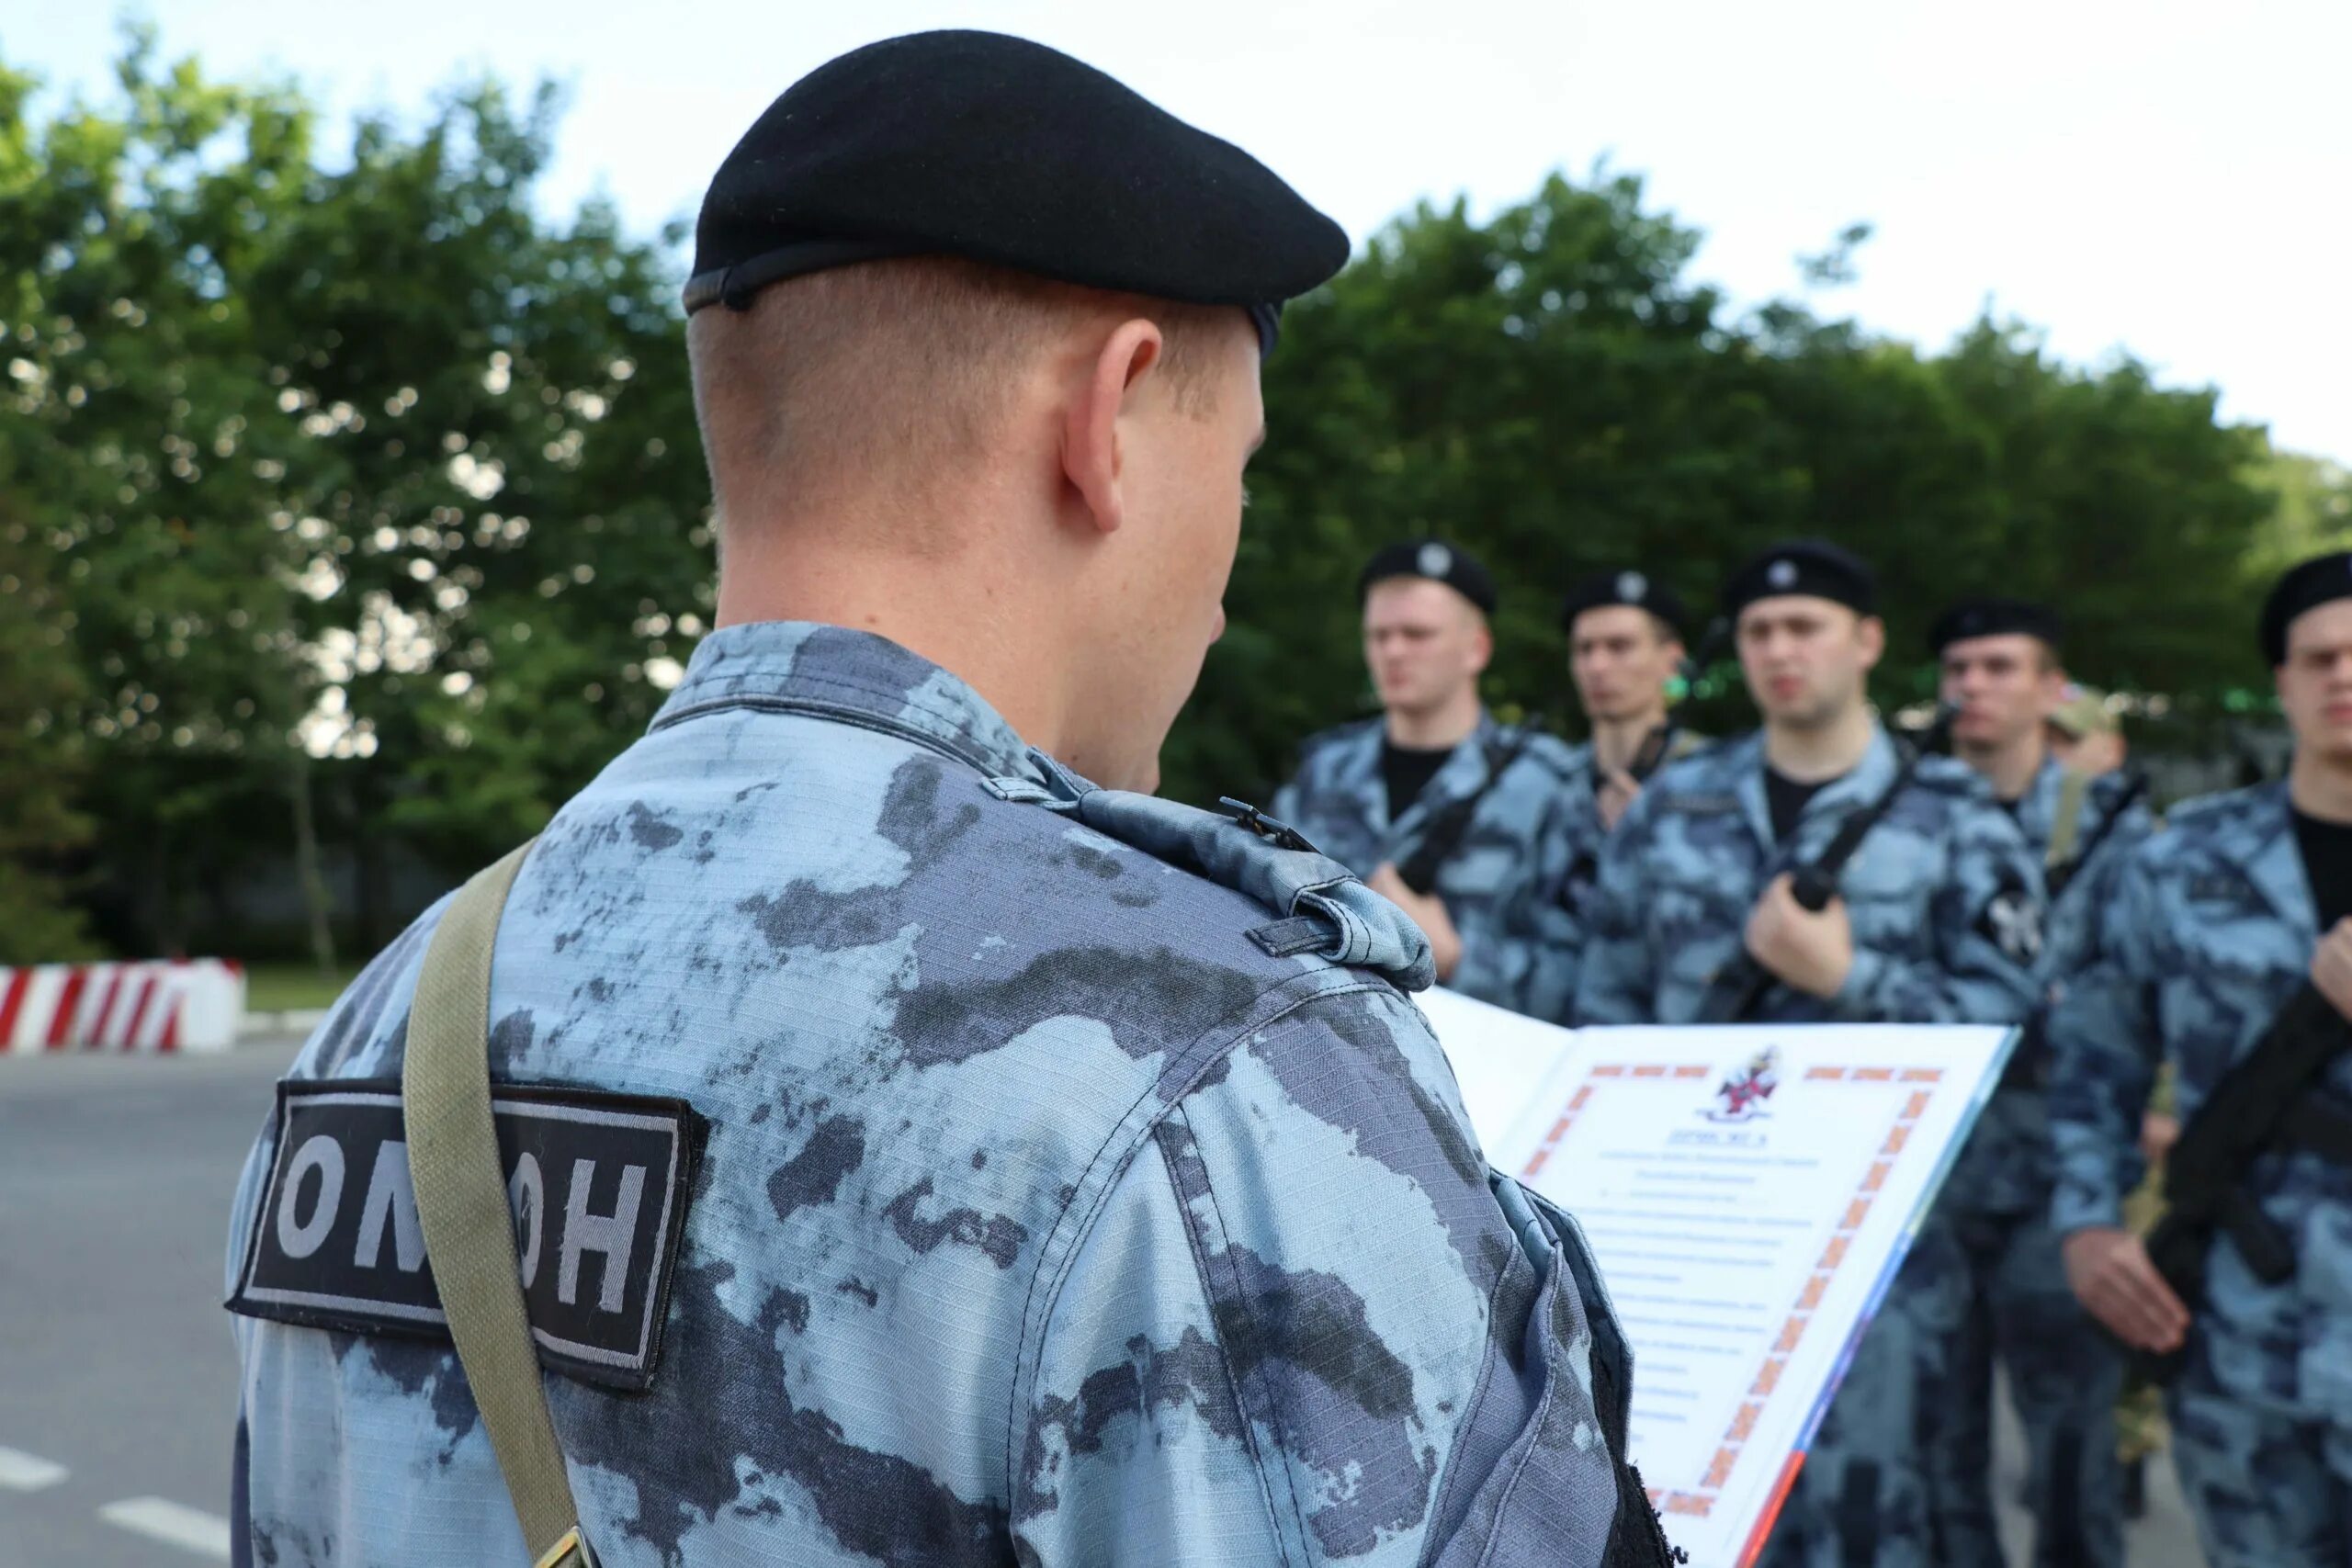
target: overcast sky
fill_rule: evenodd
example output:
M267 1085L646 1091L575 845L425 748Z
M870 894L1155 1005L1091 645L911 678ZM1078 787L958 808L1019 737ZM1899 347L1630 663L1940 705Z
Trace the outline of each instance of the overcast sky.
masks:
M928 27L982 26L1030 36L1073 52L1261 157L1362 238L1419 198L1466 195L1480 212L1524 197L1550 168L1583 175L1599 156L1647 176L1652 197L1708 234L1697 271L1750 302L1792 288L1793 260L1856 220L1875 225L1858 285L1827 301L1887 333L1940 346L1985 305L2046 328L2058 353L2086 362L2128 348L2171 383L2218 385L2230 417L2267 424L2281 446L2352 460L2352 6L2347 0L2131 1L1714 0L1458 4L1379 0L1205 0L1147 6L1062 0L984 5L702 1L669 5L411 0L391 8L261 0L162 0L150 6L168 53L196 52L217 73L292 73L340 111L375 105L410 109L460 73L486 69L516 83L553 74L573 89L548 195L559 206L602 187L642 231L692 210L716 162L772 96L811 66L856 43ZM105 0L0 0L0 60L101 92L117 36Z

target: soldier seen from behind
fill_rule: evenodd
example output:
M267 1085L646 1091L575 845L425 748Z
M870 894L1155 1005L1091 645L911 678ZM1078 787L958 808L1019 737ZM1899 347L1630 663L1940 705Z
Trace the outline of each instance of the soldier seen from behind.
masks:
M484 1434L520 1404L545 1412L556 1492L605 1568L725 1562L996 1564L1655 1564L1668 1550L1623 1453L1630 1362L1590 1259L1566 1217L1487 1168L1438 1046L1408 996L1432 977L1428 943L1393 906L1252 813L1216 817L1151 797L1162 740L1219 631L1277 309L1345 261L1342 231L1250 157L1052 50L993 34L945 31L876 43L826 64L779 97L719 168L700 216L686 346L722 536L718 622L646 735L560 810L521 863L487 973L488 1066L512 1201L461 1235L514 1260L530 1317L519 1377L479 1385L438 1332L400 1130L433 1121L431 1098L400 1098L413 1017L447 1015L417 978L447 900L369 965L300 1055L240 1190L230 1265L243 1362L233 1535L240 1562L455 1568L585 1559L518 1523L545 1501Z

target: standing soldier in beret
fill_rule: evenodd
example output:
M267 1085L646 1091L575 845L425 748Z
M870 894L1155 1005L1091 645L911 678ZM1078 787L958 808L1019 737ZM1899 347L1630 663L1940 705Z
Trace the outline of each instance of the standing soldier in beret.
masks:
M1432 539L1388 546L1374 557L1359 577L1365 658L1384 713L1311 737L1303 746L1299 771L1276 796L1275 815L1403 908L1430 937L1440 982L1476 998L1539 1018L1565 1021L1574 986L1569 922L1558 894L1569 863L1568 747L1537 728L1498 724L1480 702L1477 682L1494 650L1488 621L1498 604L1493 578L1460 548Z
M1870 569L1838 547L1805 540L1767 549L1727 581L1723 604L1763 729L1663 768L1643 790L1606 844L1589 912L1577 1006L1587 1024L1689 1023L1712 1011L1723 975L1749 956L1771 979L1750 1022L2013 1023L2031 1008L2040 877L2019 831L1972 772L1949 759L1927 757L1845 868L1838 896L1816 914L1795 900L1792 871L1819 856L1850 815L1883 799L1899 774L1896 746L1867 705L1865 681L1885 645ZM1765 1561L1810 1568L1928 1568L1940 1562L1924 1435L1941 1416L1939 1352L1959 1327L1961 1265L1950 1229L1925 1224L1857 1350L1772 1533Z
M880 42L830 62L781 96L720 167L699 220L686 346L723 538L718 622L652 726L526 848L427 914L365 972L299 1057L242 1184L230 1269L243 1361L234 1530L239 1562L298 1564L1000 1563L1662 1563L1668 1548L1623 1453L1631 1365L1589 1258L1569 1220L1486 1167L1439 1048L1408 996L1431 976L1428 944L1392 906L1250 810L1230 820L1151 798L1161 741L1219 630L1277 308L1345 261L1343 233L1260 164L1054 51L994 34L942 31Z
M1990 1483L1993 1359L2002 1362L2028 1442L2028 1501L2036 1524L2033 1562L2041 1568L2115 1568L2122 1562L2121 1492L2113 1411L2124 1378L2121 1354L2072 1294L2048 1212L2056 1169L2049 1126L2046 1010L2095 952L2099 921L2125 857L2154 828L2134 784L2112 772L2096 777L2063 767L2048 748L2046 724L2067 700L2058 615L2044 605L1991 597L1954 604L1930 628L1944 701L1954 705L1953 752L1984 778L2043 864L2048 894L2039 974L2043 997L1938 1203L1964 1257L1967 1319L1951 1352L1953 1382L1948 1412L1934 1424L1940 1463L1934 1492L1947 1512L1940 1529L1950 1562L2001 1562Z
M2344 1020L2352 1019L2352 554L2311 559L2282 576L2263 608L2259 640L2296 745L2289 779L2181 806L2126 862L2111 892L2097 964L2069 988L2052 1018L2056 1072L2050 1100L2060 1171L2052 1211L2075 1293L2122 1341L2152 1354L2184 1353L2166 1397L2177 1465L2212 1568L2339 1568L2352 1551L2352 1055ZM2206 1134L2239 1135L2199 1117L2216 1106L2245 1107L2221 1092L2239 1074L2261 1071L2278 1042L2270 1026L2308 984L2316 993L2311 1039L2287 1043L2317 1050L2317 1078L2259 1095L2262 1109L2292 1112L2258 1137L2250 1164L2225 1171L2224 1223L2202 1255L2202 1300L2184 1302L2122 1221L2122 1200L2139 1179L2141 1112L2159 1065L2174 1066L2183 1131L2174 1169Z
M1600 848L1648 777L1661 766L1695 752L1704 742L1674 720L1669 687L1687 658L1690 617L1674 589L1642 570L1622 570L1593 573L1569 592L1562 619L1569 641L1571 679L1591 731L1589 740L1571 750L1568 793L1569 859L1561 901L1574 919L1598 874Z

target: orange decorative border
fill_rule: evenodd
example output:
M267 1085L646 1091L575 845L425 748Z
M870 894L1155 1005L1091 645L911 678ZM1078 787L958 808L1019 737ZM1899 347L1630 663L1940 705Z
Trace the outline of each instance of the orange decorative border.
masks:
M1701 1518L1709 1516L1762 1411L1762 1402L1775 1389L1791 1354L1795 1350L1892 1168L1893 1157L1905 1146L1913 1128L1930 1102L1932 1089L1923 1089L1910 1096L1896 1115L1876 1159L1865 1172L1840 1222L1799 1295L1748 1391L1749 1397L1738 1406L1697 1490L1665 1493L1651 1488L1650 1501L1666 1514ZM1521 1179L1532 1179L1547 1163L1592 1097L1598 1080L1705 1079L1716 1070L1707 1065L1597 1064L1522 1168ZM1933 1085L1940 1081L1943 1069L1816 1066L1806 1069L1803 1081L1879 1085L1892 1083ZM1785 1491L1800 1456L1794 1456L1780 1488Z

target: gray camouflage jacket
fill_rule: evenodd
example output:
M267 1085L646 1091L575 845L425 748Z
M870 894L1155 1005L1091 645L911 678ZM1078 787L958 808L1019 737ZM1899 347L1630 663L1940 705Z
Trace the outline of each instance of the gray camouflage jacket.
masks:
M2221 1076L2260 1038L2278 1011L2306 978L2317 938L2317 910L2292 829L2286 785L2271 784L2203 799L2171 812L2165 829L2132 853L2115 880L2097 963L2067 992L2053 1013L2052 1114L2060 1168L2052 1221L2062 1231L2121 1224L2122 1198L2140 1179L2139 1122L2158 1065L2175 1064L2178 1114L2192 1121ZM2225 1391L2271 1405L2286 1404L2352 1427L2352 1169L2301 1151L2264 1154L2251 1171L2251 1190L2263 1210L2296 1243L2297 1272L2276 1288L2260 1283L2224 1235L2211 1252L2206 1302L2190 1345ZM2325 1086L2339 1101L2352 1101L2352 1055L2330 1068Z
M2047 1017L2052 1003L2094 958L2099 927L2109 908L2116 882L2133 848L2154 831L2153 818L2137 801L2125 810L2044 913L2038 973L2041 994L2011 1071L1984 1111L1944 1190L1943 1201L1975 1212L2007 1214L2042 1211L2056 1181L2056 1161L2049 1122ZM2018 803L2016 817L2037 864L2044 863L2056 830L2065 771L2051 759ZM2078 856L2097 826L2113 808L2127 787L2121 775L2110 773L2095 779L2082 799L2075 852Z
M1318 855L1280 849L1231 820L1085 784L1032 750L963 682L883 639L833 627L763 623L709 636L650 732L558 814L524 866L502 926L492 992L491 1071L496 1083L582 1085L687 1100L706 1125L649 1391L627 1397L561 1374L546 1384L589 1539L606 1564L1514 1564L1663 1562L1663 1539L1621 1454L1631 1362L1573 1221L1487 1170L1437 1043L1407 993L1430 980L1426 944L1392 908ZM243 1371L234 1529L239 1562L466 1568L526 1562L520 1532L464 1378L447 1342L236 1317ZM299 1056L293 1080L397 1078L412 992L437 907L369 965ZM240 1188L228 1267L234 1290L282 1153L266 1128ZM414 1219L401 1166L383 1207L400 1235ZM414 1266L363 1241L371 1267Z
M1490 758L1511 750L1521 732L1483 715L1478 729L1454 750L1408 810L1392 820L1380 767L1385 720L1375 717L1321 733L1304 743L1298 773L1277 795L1272 813L1360 877L1369 877L1383 862L1402 863L1421 844L1423 830L1453 805L1485 790L1454 852L1438 867L1434 886L1463 940L1462 959L1448 987L1486 1001L1550 1021L1564 1021L1574 992L1575 924L1561 898L1577 848L1571 753L1566 743L1545 733L1531 736L1490 790Z
M1607 842L1589 909L1577 998L1578 1021L1592 1025L1693 1021L1718 970L1740 955L1752 905L1772 877L1819 853L1849 812L1879 796L1898 767L1893 741L1881 730L1859 767L1814 795L1787 843L1774 843L1765 787L1762 736L1729 740L1661 770L1640 794ZM1929 758L1849 866L1840 887L1853 927L1857 956L1843 990L1825 1000L1773 987L1758 1021L2008 1023L2021 1019L2033 1003L2040 874L2018 830L1973 772L1944 758Z

